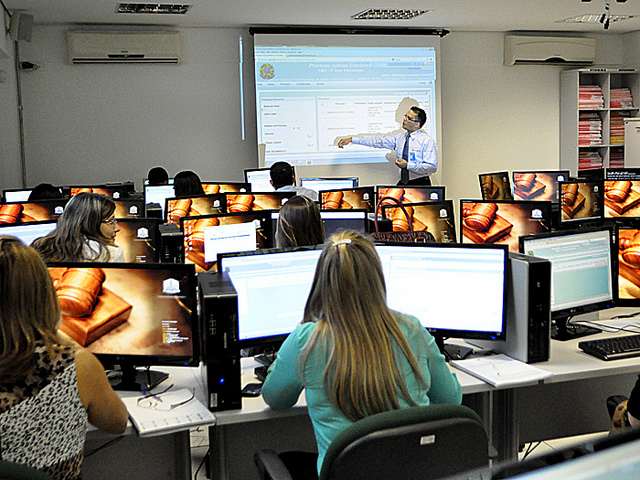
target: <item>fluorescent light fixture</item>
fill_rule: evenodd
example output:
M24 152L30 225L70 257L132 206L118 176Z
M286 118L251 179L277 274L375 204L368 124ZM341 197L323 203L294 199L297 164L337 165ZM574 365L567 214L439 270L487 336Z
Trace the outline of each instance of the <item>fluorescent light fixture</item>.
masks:
M185 14L191 7L191 5L183 4L161 4L139 3L118 3L117 13L134 14Z
M586 14L584 15L578 16L556 21L555 23L603 23L602 20L603 14ZM625 20L637 17L639 15L620 15L612 14L608 18L609 22L613 22Z
M433 11L431 10L417 10L395 9L377 9L371 8L354 15L351 18L355 20L408 20L418 16Z

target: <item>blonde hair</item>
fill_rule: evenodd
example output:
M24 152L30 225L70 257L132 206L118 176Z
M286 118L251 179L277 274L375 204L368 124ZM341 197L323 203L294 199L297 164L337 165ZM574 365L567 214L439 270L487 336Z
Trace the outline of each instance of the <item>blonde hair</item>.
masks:
M37 340L43 340L49 354L53 358L55 344L60 342L57 331L61 317L60 308L51 277L40 255L32 248L25 245L16 237L0 236L0 384L11 383L22 378L33 368L35 345Z
M316 347L324 345L328 353L327 365L324 373L325 389L330 400L350 419L354 421L376 413L400 408L399 396L411 405L416 405L409 392L394 351L395 344L407 359L416 378L426 387L427 382L399 326L398 321L386 304L386 290L381 263L372 243L355 232L345 231L332 236L319 258L310 294L305 309L303 322L317 322L314 332L302 353L299 365L302 372L312 352Z

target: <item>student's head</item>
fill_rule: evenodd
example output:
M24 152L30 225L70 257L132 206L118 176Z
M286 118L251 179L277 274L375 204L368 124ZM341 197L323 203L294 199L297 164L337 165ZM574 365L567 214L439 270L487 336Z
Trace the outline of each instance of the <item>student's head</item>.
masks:
M153 186L156 185L165 185L169 183L168 172L162 167L158 166L150 169L147 176L148 184Z
M0 236L0 373L0 384L15 378L20 378L31 366L35 340L43 340L48 348L57 340L57 331L61 317L60 308L50 275L40 255L32 248L28 247L15 237Z
M62 193L59 188L52 185L48 183L40 183L32 189L28 197L28 201L33 201L55 199L62 199L63 197Z
M276 247L279 248L323 244L325 240L324 228L317 205L312 200L302 195L298 195L291 198L284 204L280 210L275 233Z
M198 175L192 171L180 171L174 178L174 189L176 197L185 196L201 195L205 193L203 189L201 181Z
M270 174L271 182L275 189L278 189L285 186L289 186L294 184L294 180L293 169L290 164L281 161L273 164L270 169Z

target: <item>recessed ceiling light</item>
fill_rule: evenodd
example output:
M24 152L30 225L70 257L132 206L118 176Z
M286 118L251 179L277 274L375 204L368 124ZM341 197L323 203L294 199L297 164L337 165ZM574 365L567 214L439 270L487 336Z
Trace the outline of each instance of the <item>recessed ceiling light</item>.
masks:
M603 14L587 14L578 16L556 21L555 23L603 23ZM608 18L609 22L614 22L634 18L639 15L618 15L612 14Z
M191 7L191 5L181 4L160 4L138 3L118 3L117 13L134 14L185 14Z
M416 10L394 9L375 9L368 9L352 16L351 18L357 20L408 20L418 16L433 11L431 10Z

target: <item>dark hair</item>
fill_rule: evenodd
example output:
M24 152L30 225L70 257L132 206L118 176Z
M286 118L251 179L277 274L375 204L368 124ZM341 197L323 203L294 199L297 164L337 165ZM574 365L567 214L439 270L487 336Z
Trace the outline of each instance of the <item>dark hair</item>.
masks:
M275 239L276 247L279 248L323 244L325 240L324 228L317 205L310 199L301 195L297 195L288 200L280 210L276 230Z
M91 240L98 242L100 249L99 256L103 255L104 250L109 258L107 246L110 240L105 238L101 231L101 223L113 215L116 207L114 201L102 194L86 193L79 193L71 198L67 204L62 214L58 219L56 228L46 236L35 240L32 245L42 256L45 261L78 262L87 260L83 252L86 241Z
M33 201L53 199L62 199L63 197L59 187L56 187L51 184L47 183L40 183L33 188L28 197L28 201Z
M174 178L174 189L176 197L199 195L205 194L201 181L198 175L192 171L180 171Z
M157 166L149 170L147 177L149 185L163 185L168 184L169 180L168 173L163 167Z
M417 114L419 121L419 127L422 128L422 127L425 123L427 118L426 113L424 110L417 106L413 106L409 109L412 111L416 114Z
M274 188L278 189L285 186L293 185L294 181L293 174L293 169L290 164L281 161L273 164L270 169L270 175Z

